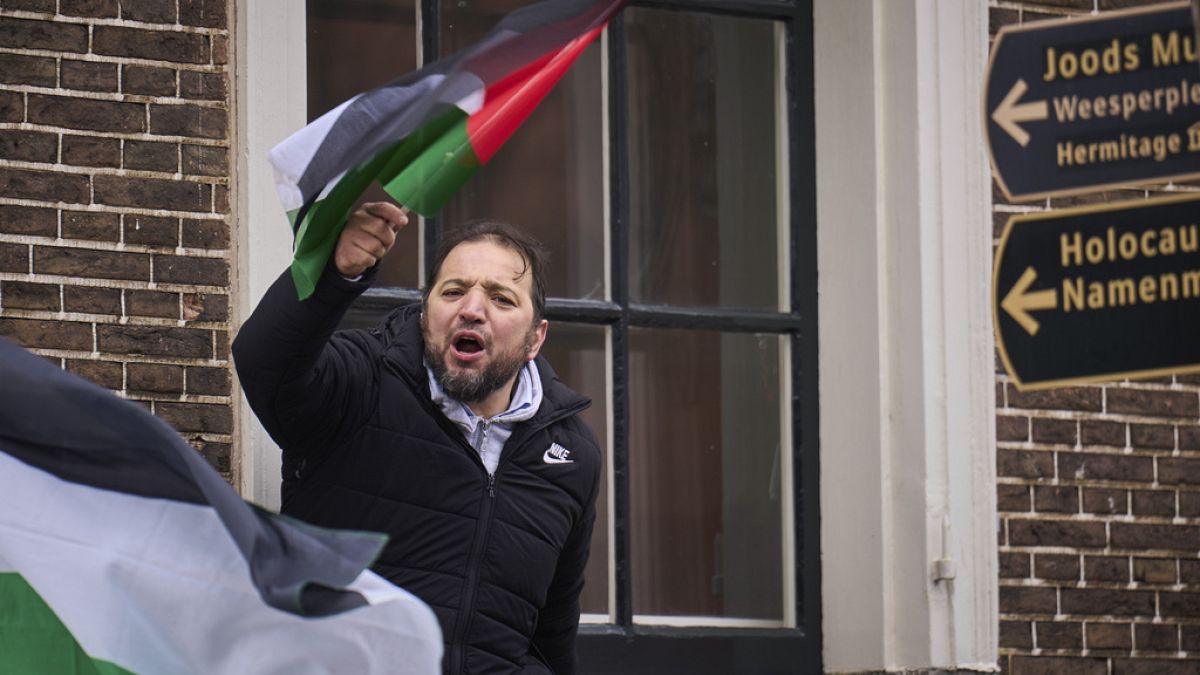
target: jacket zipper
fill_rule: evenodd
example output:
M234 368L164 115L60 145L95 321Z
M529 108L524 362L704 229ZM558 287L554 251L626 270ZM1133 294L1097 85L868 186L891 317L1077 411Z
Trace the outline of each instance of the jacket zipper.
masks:
M467 584L462 607L457 618L451 644L451 657L449 673L463 673L465 668L464 653L465 634L473 616L475 599L478 587L480 571L479 561L489 536L494 512L496 474L489 474L486 489L487 497L484 501L480 519L481 526L477 533L468 561L468 573Z

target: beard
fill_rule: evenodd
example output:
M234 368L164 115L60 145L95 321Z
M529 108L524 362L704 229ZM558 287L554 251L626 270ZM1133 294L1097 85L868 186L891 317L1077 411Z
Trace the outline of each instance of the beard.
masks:
M533 328L527 333L521 349L505 353L496 354L482 371L459 370L453 373L447 365L445 356L450 348L450 344L435 345L429 338L428 332L423 324L425 351L425 359L432 371L438 384L448 396L467 404L478 403L507 384L527 362L526 357L535 337Z

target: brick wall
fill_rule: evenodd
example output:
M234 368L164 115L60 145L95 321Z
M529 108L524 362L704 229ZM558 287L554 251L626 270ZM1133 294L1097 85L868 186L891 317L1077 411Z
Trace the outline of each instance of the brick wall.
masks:
M1000 666L1014 675L1087 673L1099 675L1200 673L1200 376L1182 376L1026 393L1018 392L1001 372L997 386L998 488L1000 585ZM1150 3L1103 0L1060 0L1036 2L989 2L992 34L1003 25ZM1007 204L998 190L994 192L996 237L1011 213L1100 202L1144 198L1166 190L1124 190L1021 206Z
M230 480L232 420L229 344L230 223L229 208L230 127L227 0L0 0L0 334L32 349L65 368L144 405L174 426Z

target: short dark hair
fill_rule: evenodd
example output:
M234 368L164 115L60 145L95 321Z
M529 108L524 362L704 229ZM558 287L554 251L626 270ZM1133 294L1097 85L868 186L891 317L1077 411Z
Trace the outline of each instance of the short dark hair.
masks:
M445 259L453 249L464 243L487 240L514 251L521 257L525 264L521 277L528 273L532 275L532 296L535 324L543 319L545 306L545 279L546 251L537 239L508 223L494 220L475 220L448 231L440 243L436 257L428 272L425 287L422 292L422 302L426 303Z

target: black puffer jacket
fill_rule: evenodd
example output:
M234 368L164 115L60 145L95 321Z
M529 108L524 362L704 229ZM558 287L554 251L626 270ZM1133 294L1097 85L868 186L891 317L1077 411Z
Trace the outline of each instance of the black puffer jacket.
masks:
M232 346L238 374L252 408L284 452L283 512L320 526L387 532L391 539L373 569L423 599L439 616L446 645L443 670L448 673L574 673L579 596L595 512L602 457L593 434L576 414L590 403L558 381L549 365L539 357L544 402L533 418L515 427L492 478L461 433L429 399L417 304L394 311L378 329L333 332L350 302L368 286L327 272L311 299L299 302L287 272L270 289ZM544 461L552 443L569 450L570 463Z

